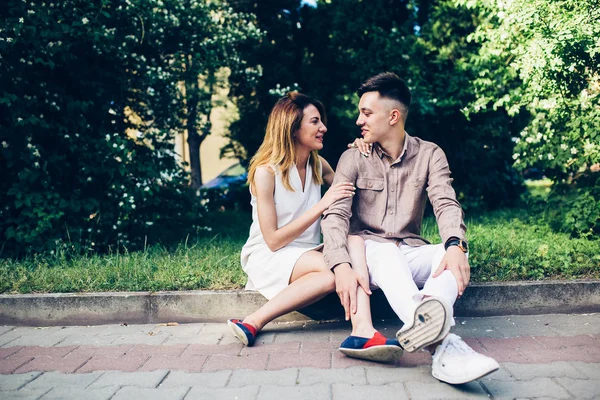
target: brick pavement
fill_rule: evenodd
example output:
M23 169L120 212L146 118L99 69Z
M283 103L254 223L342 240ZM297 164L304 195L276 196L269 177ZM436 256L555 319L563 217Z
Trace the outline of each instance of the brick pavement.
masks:
M385 399L554 398L579 399L600 397L600 314L553 315L458 318L454 332L462 336L475 350L491 356L501 363L501 370L470 384L455 386L440 383L430 375L431 356L424 352L406 354L394 364L378 364L347 358L337 351L338 345L348 333L349 326L344 323L294 323L271 325L259 337L255 347L247 348L238 343L225 324L149 325L113 325L86 327L55 327L41 328L0 326L0 399L175 399L363 399L367 396ZM397 321L379 321L376 327L391 338L399 326Z

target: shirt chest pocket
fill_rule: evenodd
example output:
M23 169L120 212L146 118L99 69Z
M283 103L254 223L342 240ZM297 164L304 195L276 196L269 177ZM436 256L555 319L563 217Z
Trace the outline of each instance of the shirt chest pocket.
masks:
M357 212L363 214L377 214L382 205L379 204L383 195L384 185L384 180L375 178L358 178L356 183L358 198L354 200L357 203L356 208Z

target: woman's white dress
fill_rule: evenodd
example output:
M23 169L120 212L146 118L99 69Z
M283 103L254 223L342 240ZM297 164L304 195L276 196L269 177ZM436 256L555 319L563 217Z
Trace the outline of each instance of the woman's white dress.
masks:
M268 248L260 229L257 212L257 200L251 191L252 221L249 237L241 252L241 266L248 276L246 290L257 290L268 299L272 298L288 285L292 271L298 259L307 251L321 248L320 241L320 218L296 239L284 247L274 252ZM283 186L281 171L276 169L274 196L278 228L284 226L300 216L318 202L321 198L321 185L314 183L312 176L312 169L309 158L306 168L305 186L303 191L299 173L295 163L290 172L290 184L294 189L293 193Z

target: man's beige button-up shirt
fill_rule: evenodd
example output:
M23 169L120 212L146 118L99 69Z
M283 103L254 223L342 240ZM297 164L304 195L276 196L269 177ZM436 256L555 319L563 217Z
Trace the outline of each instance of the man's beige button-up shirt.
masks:
M450 237L465 239L466 227L463 221L464 214L451 185L452 179L446 156L442 149L435 144L406 134L403 152L398 159L393 160L375 143L370 157L365 157L356 149L350 149L343 153L338 163L333 184L346 181L354 183L357 189L354 197L337 201L326 210L321 223L324 239L324 258L330 269L341 263L350 263L347 245L347 234L355 234L367 239L383 242L387 241L415 246L430 243L420 236L423 216L428 195L434 211L443 243Z

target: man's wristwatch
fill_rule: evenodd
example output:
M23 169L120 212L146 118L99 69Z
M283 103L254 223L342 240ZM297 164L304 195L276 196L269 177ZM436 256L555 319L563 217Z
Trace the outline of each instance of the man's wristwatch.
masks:
M460 248L464 253L468 253L468 246L467 242L461 239L455 237L451 237L446 241L445 246L444 246L447 251L450 246L456 246Z

